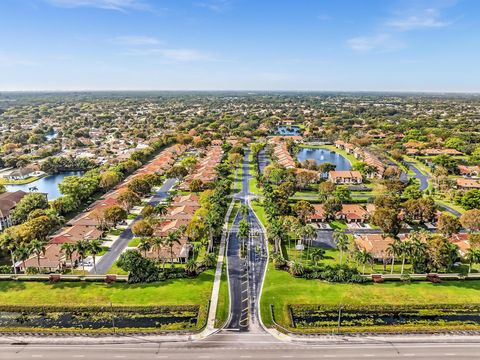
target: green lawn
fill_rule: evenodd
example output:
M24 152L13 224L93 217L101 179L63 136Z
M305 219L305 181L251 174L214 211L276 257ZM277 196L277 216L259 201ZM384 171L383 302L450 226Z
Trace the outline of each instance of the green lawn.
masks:
M268 326L272 325L270 314L270 304L274 305L276 321L283 326L289 326L287 305L292 304L317 304L334 305L341 304L345 305L392 304L455 304L478 303L480 296L480 281L446 281L439 284L434 284L427 282L415 282L408 284L400 282L388 282L381 284L370 283L364 284L336 284L319 281L294 278L286 272L277 270L270 264L268 269L261 300L261 312L264 323Z
M237 170L237 174L235 178L235 182L234 189L240 191L241 189L243 177L243 166L239 166Z
M118 267L117 262L115 261L110 268L107 273L110 274L124 275L128 275L128 272L125 271Z
M231 226L234 220L236 215L240 208L240 203L239 201L235 201L228 221L228 225Z
M228 317L229 309L229 295L228 282L226 270L226 266L225 261L222 268L221 280L219 292L219 296L218 301L216 313L215 326L217 328L221 327L226 321Z
M128 246L129 247L138 247L139 244L141 240L141 238L137 237L129 241Z
M110 302L114 306L148 306L187 305L200 305L199 325L204 325L207 305L211 295L214 273L214 268L204 272L194 279L176 279L158 283L144 284L127 284L123 283L111 284L83 282L61 282L54 284L46 282L0 281L0 304L5 305L38 306L110 306Z

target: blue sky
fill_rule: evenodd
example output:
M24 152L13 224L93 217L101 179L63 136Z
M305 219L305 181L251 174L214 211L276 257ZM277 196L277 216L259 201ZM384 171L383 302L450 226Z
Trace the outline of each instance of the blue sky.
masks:
M480 92L480 1L474 0L198 0L1 0L0 8L0 90L145 90L309 90L450 91Z

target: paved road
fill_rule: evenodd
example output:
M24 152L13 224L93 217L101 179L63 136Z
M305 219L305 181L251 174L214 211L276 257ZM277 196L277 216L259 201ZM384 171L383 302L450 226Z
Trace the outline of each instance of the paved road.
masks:
M420 184L420 190L425 191L428 187L428 181L430 177L426 175L423 174L413 163L409 162L407 162L407 164L410 170L412 170L415 174L415 178L417 178L419 180Z
M182 360L205 359L316 359L399 359L479 359L480 343L471 342L467 343L406 343L384 342L365 344L336 343L320 345L296 345L277 342L267 335L261 335L250 333L241 334L226 334L213 340L184 343L165 343L157 342L134 344L74 345L5 345L1 347L0 359L17 360L45 359L54 360L76 359L95 360L126 359L177 359Z
M114 242L109 250L101 258L98 262L96 267L97 269L97 274L106 274L110 268L123 251L127 246L129 242L133 237L133 234L131 230L132 224L139 220L143 218L140 214L134 220L121 234L118 239ZM169 190L172 188L176 181L176 179L167 179L162 185L161 187L150 200L148 203L153 206L157 205L158 203L167 198L169 194ZM89 273L95 273L93 269Z
M259 326L259 316L257 303L260 292L263 275L267 260L267 253L265 239L260 225L251 208L249 206L249 213L247 217L251 230L249 238L244 240L238 239L237 234L238 224L242 218L240 214L236 215L228 241L227 253L228 263L228 272L230 287L231 301L230 316L225 329L233 330L248 331L260 331ZM250 196L249 191L249 181L252 175L249 173L248 150L244 157L242 164L241 190L233 196L240 201L242 205L247 204ZM245 248L246 256L242 259L240 248Z

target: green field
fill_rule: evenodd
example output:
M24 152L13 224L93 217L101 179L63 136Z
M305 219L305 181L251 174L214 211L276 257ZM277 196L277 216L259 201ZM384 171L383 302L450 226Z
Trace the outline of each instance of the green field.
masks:
M359 305L382 304L400 305L405 304L456 304L477 303L480 298L480 281L446 281L439 284L434 284L427 282L415 282L407 284L400 282L388 282L381 284L370 283L364 284L336 284L320 281L295 278L284 271L275 270L271 263L268 269L261 300L261 312L264 323L268 326L272 325L270 314L270 304L274 305L276 321L283 326L290 326L287 305L292 304Z
M224 262L222 269L221 280L218 298L217 311L216 309L215 327L217 328L221 327L226 321L228 316L229 310L229 295L228 282L226 270L226 265Z
M115 261L110 268L107 273L110 274L124 275L128 275L128 272L125 271L118 267L117 262Z
M163 282L147 284L128 284L120 283L107 285L102 283L84 282L60 282L52 285L46 282L0 281L0 304L5 305L40 306L44 305L69 306L91 306L122 305L138 306L151 305L206 305L210 297L213 280L214 269L210 269L201 274L197 278L170 280Z
M137 237L134 238L128 242L128 247L138 247L139 244L141 240L141 238Z

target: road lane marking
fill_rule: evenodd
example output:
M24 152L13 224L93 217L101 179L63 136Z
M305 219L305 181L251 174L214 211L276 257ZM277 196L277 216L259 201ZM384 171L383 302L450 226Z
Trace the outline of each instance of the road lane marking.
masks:
M44 356L40 354L32 354L31 357L34 358L41 358Z

